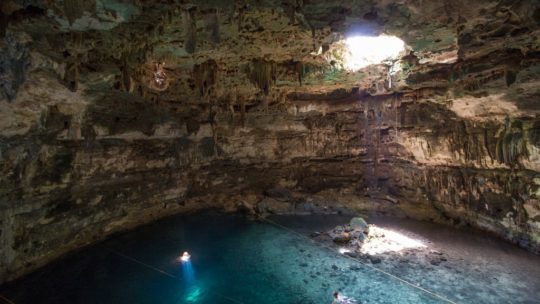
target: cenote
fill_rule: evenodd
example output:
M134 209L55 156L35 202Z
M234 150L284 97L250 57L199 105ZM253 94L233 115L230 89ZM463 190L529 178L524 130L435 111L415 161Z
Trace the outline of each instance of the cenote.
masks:
M331 303L333 291L337 291L351 299L352 303L535 303L540 293L540 258L478 232L469 232L448 227L402 219L378 218L372 219L380 227L418 236L423 235L422 241L433 250L442 244L458 249L459 253L453 253L457 263L451 266L385 268L385 259L379 264L358 261L328 248L311 238L309 231L328 228L335 224L347 222L350 217L334 215L316 216L278 216L272 218L272 223L251 220L239 215L224 214L220 212L205 212L196 214L171 217L117 236L98 244L74 253L0 289L1 294L15 303ZM187 264L177 260L184 251L189 251L191 258Z
M540 303L540 0L369 0L0 0L0 304L67 303L254 303L352 304L357 303Z

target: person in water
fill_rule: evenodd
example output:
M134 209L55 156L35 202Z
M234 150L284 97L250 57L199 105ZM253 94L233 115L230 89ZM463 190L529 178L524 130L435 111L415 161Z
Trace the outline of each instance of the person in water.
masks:
M189 253L187 251L185 252L179 257L178 258L177 260L183 262L187 262L189 261L191 257Z
M336 290L333 294L334 299L333 300L332 304L353 304L357 303L356 300L340 295L341 294L337 291Z
M335 291L333 294L333 299L334 297L332 304L338 304L340 303L339 296L339 292Z

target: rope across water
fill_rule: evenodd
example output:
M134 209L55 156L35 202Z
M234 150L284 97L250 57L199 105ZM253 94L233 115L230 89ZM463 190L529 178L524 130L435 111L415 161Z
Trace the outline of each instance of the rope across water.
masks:
M11 304L15 304L14 302L0 294L0 304L3 300L6 303Z

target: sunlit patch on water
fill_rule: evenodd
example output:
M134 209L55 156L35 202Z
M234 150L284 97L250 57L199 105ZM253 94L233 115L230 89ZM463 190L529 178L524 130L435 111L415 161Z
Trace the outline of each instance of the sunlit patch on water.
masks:
M366 240L362 245L360 249L361 252L366 254L373 255L391 252L400 252L406 249L423 248L428 247L420 240L411 238L401 233L391 230L371 225L368 238Z

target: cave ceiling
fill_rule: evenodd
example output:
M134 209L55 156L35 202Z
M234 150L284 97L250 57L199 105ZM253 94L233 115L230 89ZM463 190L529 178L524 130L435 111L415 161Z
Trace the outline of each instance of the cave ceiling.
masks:
M529 101L540 94L531 76L538 73L538 53L540 45L538 1L226 1L135 1L107 0L23 1L7 0L2 5L3 23L1 33L5 50L3 55L8 76L3 79L2 97L12 100L26 80L25 70L39 70L43 73L53 73L72 93L82 90L84 95L105 94L123 91L148 99L172 102L209 102L237 94L249 102L260 94L279 99L293 92L329 93L338 90L354 90L371 95L414 92L422 89L434 91L433 98L448 104L459 115L473 116L512 115L536 115L537 109ZM395 35L407 44L400 62L401 72L388 76L391 63L370 66L359 71L343 69L344 40L348 35Z

